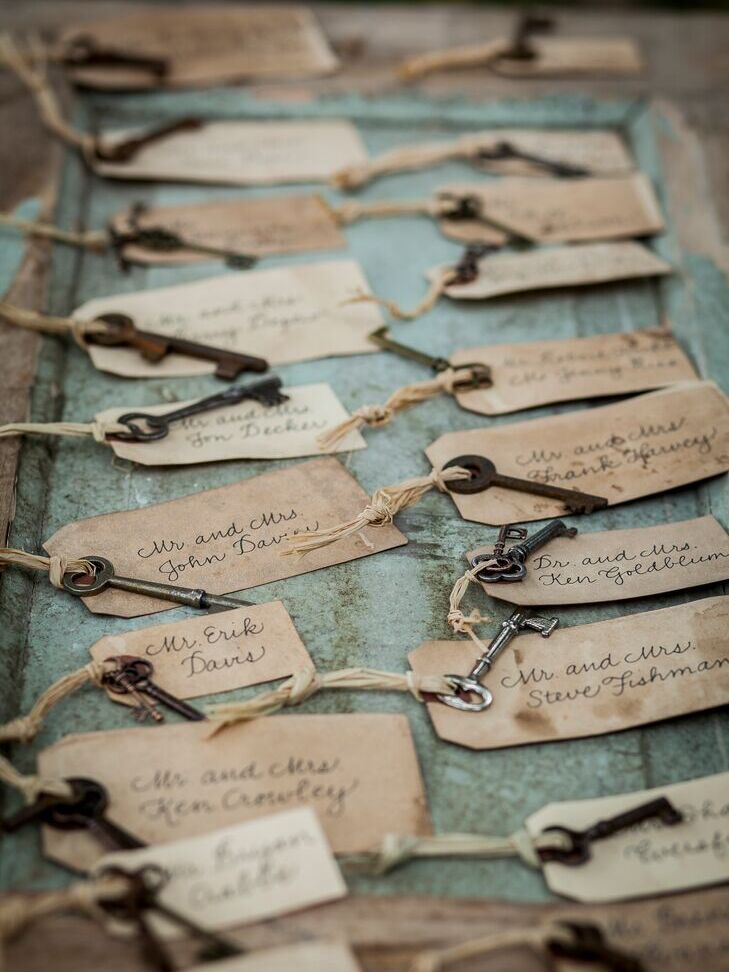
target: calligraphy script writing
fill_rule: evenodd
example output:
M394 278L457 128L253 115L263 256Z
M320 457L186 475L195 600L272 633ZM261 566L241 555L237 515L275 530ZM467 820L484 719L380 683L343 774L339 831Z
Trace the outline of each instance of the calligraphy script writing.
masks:
M349 797L359 786L359 777L351 776L341 782L342 767L340 757L311 759L298 755L292 755L285 759L269 763L253 759L239 766L203 769L193 777L181 771L172 771L162 768L150 769L131 778L130 787L133 793L141 797L136 811L142 818L174 828L185 818L206 816L226 812L235 813L242 810L266 810L272 812L311 803L325 816L339 817L346 812ZM338 782L331 782L332 774L337 774Z
M693 833L691 837L677 838L674 832L652 821L631 829L636 832L636 840L623 847L622 855L631 862L648 866L673 861L678 865L688 859L708 856L715 860L723 861L729 859L729 802L718 803L712 799L706 799L699 803L682 803L679 807L686 824L698 825L701 829L701 834Z
M319 529L319 520L308 523L302 522L303 514L294 507L282 511L272 510L260 512L249 519L232 521L229 525L220 529L201 531L192 540L176 537L156 538L136 550L137 556L143 560L165 557L157 566L157 570L169 582L174 583L187 571L225 562L230 557L244 557L255 552L276 546L282 543L285 537ZM216 549L208 554L203 551L214 544ZM195 547L195 553L182 554L191 547Z
M695 566L729 559L729 554L721 551L701 551L697 545L687 541L680 544L662 543L638 550L629 551L624 547L614 553L594 556L586 556L573 564L570 560L557 558L546 553L538 555L530 561L529 568L536 573L536 579L542 587L588 586L598 583L601 579L610 581L617 587L623 586L628 578L690 569Z
M677 643L657 644L645 644L638 648L622 649L611 649L596 660L568 663L562 670L539 667L525 668L517 667L516 673L502 676L500 683L504 689L528 689L526 707L530 709L539 709L545 706L569 704L580 698L591 700L605 694L617 699L645 689L657 690L664 683L673 684L720 669L729 664L729 653L710 659L702 658L698 662L692 656L699 646L692 640L688 639ZM561 685L560 689L550 689L548 683L557 677ZM564 688L564 677L575 679L572 687Z
M226 410L221 413L205 417L200 415L187 418L179 424L190 447L198 449L212 443L238 442L259 438L273 438L285 435L307 433L316 434L329 426L326 418L312 418L312 409L308 404L289 401L279 406L266 407L262 415L260 405L250 405L243 408Z
M256 622L249 616L238 622L233 622L226 626L212 623L204 628L200 638L176 633L164 635L160 640L148 643L144 649L144 656L152 658L163 656L177 657L188 679L203 673L218 671L261 662L266 655L268 649L256 638L263 633L265 626L263 621ZM254 639L254 643L250 648L244 643L246 639ZM210 648L220 648L219 654L211 655Z

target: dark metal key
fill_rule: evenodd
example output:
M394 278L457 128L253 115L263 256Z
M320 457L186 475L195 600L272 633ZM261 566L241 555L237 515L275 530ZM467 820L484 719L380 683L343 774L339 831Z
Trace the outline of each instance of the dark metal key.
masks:
M137 849L148 845L106 817L109 800L105 787L96 781L87 778L77 777L64 780L72 789L72 796L66 797L43 794L32 804L2 822L2 831L12 832L35 820L58 830L89 830L107 849L118 850Z
M207 718L202 712L166 691L153 680L154 667L149 661L135 656L124 655L107 658L106 662L115 662L118 668L105 674L102 679L104 686L114 694L144 695L191 721L202 721ZM157 721L162 721L160 714L152 715L147 708L142 706L137 710L140 714L139 718L143 719L149 714Z
M523 579L527 572L525 562L530 555L553 539L563 536L574 537L578 532L576 528L567 526L562 520L554 520L528 538L527 531L512 527L503 527L493 551L479 554L471 560L471 568L478 568L474 573L479 581L486 583L491 582L515 582ZM516 532L511 535L520 541L507 550L503 549L510 530ZM506 537L502 540L503 531L507 531Z
M449 369L465 373L463 378L456 378L453 384L454 391L463 391L467 389L492 387L493 381L491 367L482 362L473 362L453 364L449 359L432 355L396 341L390 337L389 328L385 325L370 333L369 339L383 349L393 352L399 356L426 366L438 375Z
M159 415L142 412L128 412L118 417L115 422L127 426L127 431L109 434L107 438L115 440L130 441L150 441L162 439L168 435L170 424L203 412L238 403L244 400L254 400L265 406L272 406L284 403L289 397L281 392L282 381L276 375L247 386L233 386L220 393L209 396L169 412ZM146 429L139 425L140 421L146 424Z
M268 362L264 359L241 353L213 347L178 337L159 334L154 332L137 329L131 317L117 313L108 313L96 318L106 326L105 332L86 334L85 338L92 343L110 347L127 346L136 349L147 361L156 362L161 360L169 353L175 353L216 363L215 376L223 379L232 380L244 371L263 372L268 369Z
M121 577L115 574L113 564L105 558L95 555L89 555L79 559L89 562L95 570L93 574L74 572L65 573L62 581L64 590L70 593L81 597L98 595L109 588L113 588L125 591L189 606L198 609L232 609L252 605L248 602L229 597L210 594L202 589L195 589L152 581Z
M492 461L485 457L477 455L462 455L446 463L442 468L463 467L471 473L471 478L449 482L448 490L455 493L470 494L481 492L492 486L496 486L534 495L542 496L563 502L570 512L588 514L607 506L608 502L606 498L531 480L500 474Z

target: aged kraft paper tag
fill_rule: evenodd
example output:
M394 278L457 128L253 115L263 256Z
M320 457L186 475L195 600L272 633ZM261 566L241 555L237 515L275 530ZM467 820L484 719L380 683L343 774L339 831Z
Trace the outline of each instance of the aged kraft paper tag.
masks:
M712 382L691 382L610 405L496 428L444 434L425 450L435 469L460 455L475 454L489 458L500 473L607 497L610 506L691 483L729 470L729 400ZM564 515L564 505L559 501L493 486L474 494L449 493L464 519L489 524L517 523Z
M158 846L108 855L99 864L99 869L116 865L130 871L146 865L156 865L171 876L160 892L160 902L207 929L219 930L270 918L346 896L347 890L316 814L309 805Z
M81 520L61 528L44 545L50 554L72 559L85 554L99 554L111 561L118 575L206 589L215 595L241 590L401 546L408 541L393 525L378 529L366 542L357 535L315 551L303 558L280 556L284 537L338 523L357 513L367 502L368 496L341 464L333 458L321 458L165 503ZM90 611L130 618L171 608L171 603L111 589L83 600Z
M631 38L599 38L593 37L544 37L534 40L535 58L501 58L489 67L497 73L514 77L608 76L630 76L640 73L643 68L643 61L638 47Z
M215 347L255 355L276 364L377 351L367 336L384 321L378 306L372 302L351 303L352 298L370 291L358 262L343 260L226 274L181 285L95 299L79 307L73 317L89 320L106 313L129 314L139 329L187 339ZM214 373L215 364L172 353L159 362L149 363L134 349L89 344L88 350L93 363L100 370L129 377L185 376Z
M348 946L341 942L308 941L301 943L265 949L192 967L187 972L290 972L295 969L299 972L361 972L361 968Z
M496 415L558 402L644 391L697 378L693 366L671 333L663 328L657 329L543 341L460 349L449 356L453 364L480 362L491 367L493 383L489 388L454 391L459 406L481 414Z
M729 881L729 773L724 773L643 791L596 799L561 802L546 806L525 821L526 829L534 837L550 826L556 825L579 831L588 828L599 820L613 817L658 797L666 797L684 816L683 822L668 827L656 820L649 820L590 844L591 858L581 865L572 867L549 861L543 865L544 876L551 891L581 901L600 902L660 894Z
M226 6L195 8L156 9L148 6L141 10L75 26L65 31L60 38L60 49L72 48L74 42L91 40L97 48L119 50L140 56L164 58L167 62L167 73L161 79L146 70L124 64L75 66L69 69L74 81L88 87L118 89L154 87L189 87L219 84L227 81L318 76L334 70L338 63L312 13L302 6L274 7L266 6L233 8Z
M193 416L171 424L166 438L146 442L142 441L106 440L116 455L144 465L175 465L245 458L257 459L292 458L323 454L317 438L327 429L337 425L349 417L332 388L326 382L284 389L289 400L279 405L269 406L250 400ZM366 448L366 442L357 431L351 431L326 451L343 452ZM101 423L112 423L131 408L116 407L97 414L94 418ZM175 406L168 404L143 408L139 411L155 415L169 413ZM181 401L179 408L191 403Z
M513 649L503 652L486 681L494 696L493 705L483 713L463 712L435 701L426 706L437 734L445 740L474 749L487 749L597 735L723 705L729 690L729 646L725 635L729 621L729 597L715 597L667 608L569 628L558 628L547 641L536 634L518 636ZM419 674L468 673L479 652L472 642L433 641L422 644L408 655L412 669Z
M287 677L304 668L315 667L281 600L257 605L201 616L192 616L173 623L127 631L122 634L106 635L90 647L91 657L99 662L116 655L134 655L153 665L153 680L172 695L183 699L223 692ZM132 696L108 691L109 699L128 705L135 705Z
M478 300L519 292L573 286L584 286L627 279L665 275L671 272L671 266L640 244L632 241L576 244L513 253L507 252L487 256L480 260L478 276L472 283L452 284L445 288L445 294L453 299ZM440 277L444 268L438 267L428 273L429 280Z
M71 735L39 754L40 773L56 777L86 776L101 782L109 792L109 817L148 844L170 842L302 805L314 808L336 853L358 853L379 845L386 833L431 834L425 793L407 717L399 715L290 715L270 717L229 727L211 737L211 724L202 722ZM44 829L44 849L48 856L77 870L89 869L105 852L91 834Z
M250 255L255 257L315 250L337 250L346 247L346 241L322 197L315 194L288 195L230 199L176 206L150 206L134 219L139 228L162 227L190 243ZM181 264L217 259L213 256L192 248L162 252L131 242L122 246L124 260L145 264ZM111 220L112 228L119 233L131 232L129 209L117 213Z
M309 120L302 121L210 121L193 130L182 130L146 144L130 160L123 163L93 160L94 171L105 177L147 181L180 181L202 184L221 184L234 186L263 185L325 181L342 167L361 164L368 158L356 127L345 120ZM110 147L139 133L135 129L104 133L104 143Z
M641 597L729 580L729 535L712 515L691 520L632 529L579 534L572 538L560 537L526 559L527 574L522 581L511 583L482 583L483 590L490 596L520 605L535 605L593 603ZM468 562L490 545L467 553Z
M443 186L439 193L444 199L472 196L479 201L486 220L492 218L502 227L536 241L547 243L561 243L646 236L659 232L665 227L651 181L641 172L624 177L612 178L591 178L574 180L552 179L509 178L496 181ZM441 230L449 237L467 243L489 242L493 231L487 221L460 219L440 219Z

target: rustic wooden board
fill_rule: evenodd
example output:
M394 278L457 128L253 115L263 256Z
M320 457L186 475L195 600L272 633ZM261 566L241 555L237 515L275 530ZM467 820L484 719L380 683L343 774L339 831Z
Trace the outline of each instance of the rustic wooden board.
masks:
M723 74L717 54L726 35L708 18L689 19L681 41L696 55L693 75L667 53L675 19L630 17L631 28L645 41L652 66L648 79L611 85L612 100L596 100L584 92L606 93L606 86L519 85L463 72L426 82L433 95L462 89L502 101L433 100L407 91L374 100L342 95L318 101L286 100L292 88L259 90L254 96L231 90L169 96L85 97L78 113L79 124L118 124L191 112L224 117L351 117L372 151L492 125L624 126L642 167L653 177L670 216L670 230L655 247L680 270L673 280L500 300L469 308L446 302L414 325L399 325L396 334L438 354L458 346L586 334L654 325L666 312L705 377L724 379L729 361L729 298L723 249L700 143L671 104L637 111L632 95L649 90L674 95L694 119L721 118L705 88ZM551 799L601 795L672 782L727 768L727 720L714 712L602 738L476 754L437 742L424 711L409 699L351 693L318 697L300 711L403 711L411 716L436 828L508 833L529 813ZM359 663L400 670L408 650L425 639L449 637L445 616L449 588L462 569L462 553L488 538L482 529L459 520L447 497L434 496L399 519L411 543L399 551L256 589L255 601L283 597L312 655L324 669ZM31 550L63 523L80 517L155 502L267 471L273 463L232 463L161 472L111 464L108 453L89 442L29 442L22 449L11 543ZM149 623L97 618L39 582L13 571L1 579L0 614L3 618L0 719L22 712L53 679L88 661L87 647L102 635ZM451 7L423 11L321 8L327 29L339 44L365 37L364 52L343 77L307 86L309 92L333 92L358 84L381 89L393 57L437 43L460 42L507 21L501 14ZM130 383L97 374L77 347L46 339L38 360L32 403L34 420L86 419L104 406L192 397L215 389L212 378ZM346 233L375 290L410 305L423 292L422 270L461 252L424 221L363 222ZM382 879L356 878L351 885L363 894L492 897L532 903L549 897L538 874L508 862L417 863ZM447 429L477 427L481 420L441 399L402 415L391 429L367 434L371 446L347 464L367 488L427 470L422 447ZM222 273L216 264L119 274L113 260L56 247L49 281L49 309L59 314L92 297ZM63 226L99 227L116 208L140 197L159 204L259 193L251 191L105 183L88 175L74 158L65 160L56 217ZM382 400L397 386L425 377L419 367L382 355L294 365L279 370L288 383L329 380L347 406ZM606 511L588 529L617 529L712 513L729 526L726 483L718 481ZM128 724L126 714L90 690L56 711L36 745L13 753L20 767L31 768L34 751L67 733ZM0 888L57 887L68 875L40 859L37 834L31 831L5 841L0 860ZM443 183L473 175L469 168L456 165L379 181L362 193L364 199L419 197ZM22 402L31 379L35 340L14 334L6 339L21 363L4 389L8 420L23 414ZM564 624L580 623L690 600L697 592L559 613ZM38 300L44 250L40 246L25 269L28 301ZM724 136L716 129L710 156L713 178L720 174ZM49 17L81 8L81 4L41 5ZM13 457L1 471L7 511ZM308 256L265 261L265 266L308 261ZM455 910L440 904L454 928L462 929ZM605 33L616 32L616 22L591 20ZM567 28L577 34L587 26L577 15ZM563 407L535 411L534 416L570 410ZM725 593L724 584L698 593ZM516 93L532 100L502 100Z

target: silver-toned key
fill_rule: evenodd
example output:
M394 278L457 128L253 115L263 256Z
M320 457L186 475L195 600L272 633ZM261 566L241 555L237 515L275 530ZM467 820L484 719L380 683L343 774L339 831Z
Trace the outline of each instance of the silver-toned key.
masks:
M549 638L559 623L559 618L530 617L522 611L516 610L509 618L502 622L499 632L476 662L467 676L451 674L443 676L454 690L453 694L436 693L434 698L450 707L469 712L481 712L493 703L493 695L480 681L481 677L489 671L498 656L517 635L527 629L537 631L545 638ZM472 701L468 696L476 695L479 701Z
M95 570L93 574L75 572L64 575L62 583L64 590L76 596L84 597L97 595L110 588L160 599L200 609L231 609L246 606L251 606L251 602L218 595L212 595L202 589L194 589L165 583L123 577L116 575L113 564L105 558L95 555L88 555L78 559L89 562Z
M443 468L463 467L471 473L472 478L452 481L447 484L448 491L464 494L474 494L495 486L562 501L569 512L589 514L608 505L607 498L536 481L500 474L491 460L486 457L468 454L457 457L444 464Z

